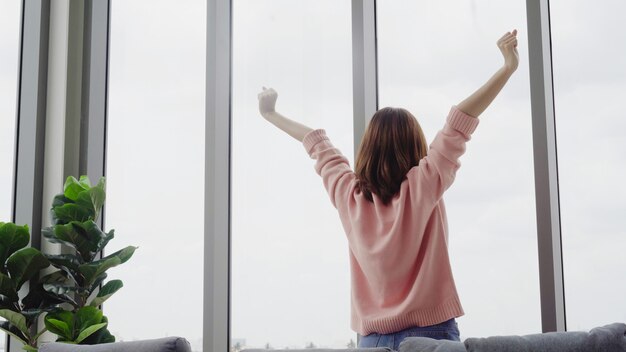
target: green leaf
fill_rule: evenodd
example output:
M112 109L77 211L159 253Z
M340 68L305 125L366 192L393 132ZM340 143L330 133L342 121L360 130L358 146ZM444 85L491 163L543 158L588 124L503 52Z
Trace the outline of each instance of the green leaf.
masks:
M121 288L123 287L123 282L120 280L111 280L104 285L100 290L95 298L91 301L90 306L98 306L100 305L109 298Z
M49 266L50 263L46 257L38 250L32 247L28 247L19 250L12 254L7 260L6 264L9 274L15 285L15 289L18 291L24 283L30 279L35 275L39 273L39 271Z
M130 259L138 247L132 246L128 246L111 254L103 258L103 260L105 260L109 258L119 258L121 261L121 263L124 263Z
M47 315L45 319L45 323L48 330L58 335L59 337L58 341L65 341L69 343L80 343L107 325L108 321L103 315L101 310L91 306L87 306L79 309L73 313L68 311L58 310Z
M27 339L27 337L17 328L9 322L7 321L4 321L0 322L0 328L18 340L23 344L26 345L28 344Z
M93 283L95 279L109 269L125 262L132 256L137 247L129 246L108 256L100 260L90 263L86 264L82 264L79 268L85 279L85 283L88 285Z
M103 315L102 311L95 307L86 306L79 309L75 314L75 327L77 332L81 332L89 327L102 322Z
M16 291L14 282L9 277L4 274L0 273L0 295L6 296L8 298L13 302L18 302L19 298Z
M53 266L62 270L73 277L75 281L79 273L78 266L84 262L81 257L74 254L61 254L59 255L46 255L46 256Z
M7 309L0 309L0 317L4 318L10 323L22 332L25 336L29 336L29 330L26 324L26 320L25 316L20 313Z
M51 332L55 334L68 341L73 341L74 334L73 334L75 325L74 324L74 314L71 312L63 310L57 310L48 314L47 314L44 320L46 328Z
M78 204L72 203L67 203L63 205L58 207L52 208L53 218L56 224L66 224L73 221L82 222L94 219L96 214L91 208L87 208Z
M46 326L49 331L60 336L65 339L72 340L72 333L69 326L67 322L51 318L47 318L45 321Z
M65 302L72 304L73 306L77 306L77 303L70 297L65 295L63 296L56 296L50 293L45 291L41 283L39 283L30 286L28 294L22 300L22 304L24 305L24 309L42 309L48 311L52 310L57 304Z
M105 273L108 269L116 266L122 263L119 258L110 258L92 262L94 263L84 264L79 267L79 269L83 276L85 280L85 285L90 285L101 275Z
M38 351L38 348L30 346L31 345L23 345L22 348L23 350L28 351Z
M106 272L97 277L89 287L87 296L91 296L92 293L98 288L99 288L100 284L105 280L108 275Z
M41 277L37 280L41 283L67 283L72 282L68 275L65 271L61 270L58 270Z
M27 225L19 226L12 223L3 223L0 226L0 271L5 272L3 267L8 257L18 250L27 246L30 240L29 229Z
M113 229L106 233L105 236L98 245L96 252L97 253L103 250L110 240L114 238L114 231Z
M75 341L78 345L79 344L88 337L93 334L100 329L106 326L108 324L106 323L100 323L91 326L81 331L79 335L76 339Z
M24 306L30 306L38 300L42 300L42 305L38 306L38 308L46 309L51 306L56 306L58 303L65 302L77 307L78 305L73 298L75 292L81 293L81 288L64 270L58 270L40 278L38 284L34 286L31 285L31 290L29 293L23 300Z
M69 176L66 180L64 187L64 196L69 199L75 201L78 197L81 192L90 189L90 184L88 178L82 175L79 182L74 176Z
M79 179L79 183L86 189L92 188L91 187L91 183L88 176L86 175L81 175Z
M43 284L43 286L44 290L58 296L66 295L67 294L77 291L77 287L73 285L53 284Z
M112 231L108 234L104 233L100 228L95 222L90 220L85 222L81 225L85 232L90 243L90 247L91 255L87 258L83 256L84 261L93 261L97 253L101 251L108 242L113 236Z
M50 211L53 225L62 224L63 224L67 223L71 221L71 219L64 218L62 219L58 218L55 212L55 209L61 207L66 204L70 203L74 203L73 201L65 197L64 194L57 194L53 199L52 207L51 207Z
M84 261L90 261L93 259L99 243L105 234L97 228L97 225L91 221L87 221L83 223L73 221L64 225L56 225L51 228L47 228L42 231L43 235L52 242L59 243L63 243L76 249Z
M83 340L81 344L86 345L91 345L109 343L115 342L115 337L111 334L107 328L102 328L84 340ZM102 321L104 323L108 322L107 316L103 316Z
M77 204L93 213L93 220L96 220L98 217L105 200L105 193L103 187L105 186L99 187L97 186L82 192L78 196L75 203Z
M64 194L57 194L53 199L52 208L59 207L67 203L73 203L73 201L65 197Z

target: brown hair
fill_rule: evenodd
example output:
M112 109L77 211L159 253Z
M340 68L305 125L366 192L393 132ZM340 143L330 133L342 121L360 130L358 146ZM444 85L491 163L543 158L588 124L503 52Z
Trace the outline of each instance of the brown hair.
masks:
M358 179L358 187L367 199L373 203L373 194L379 196L385 205L389 203L394 195L399 191L402 182L411 168L418 165L420 159L427 155L427 147L423 132L416 118L407 109L386 107L377 111L373 116L367 127L360 145L354 169Z

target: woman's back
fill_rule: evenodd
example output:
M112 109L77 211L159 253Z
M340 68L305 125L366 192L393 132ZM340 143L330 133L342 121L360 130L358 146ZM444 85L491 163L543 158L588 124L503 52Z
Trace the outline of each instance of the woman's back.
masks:
M447 251L447 224L442 196L444 191L451 185L460 164L458 160L465 150L465 144L478 124L478 120L453 107L444 128L435 137L426 157L420 160L419 165L410 169L401 184L398 193L386 203L374 193L371 202L358 187L359 179L351 169L346 158L332 144L323 130L312 131L304 137L303 144L310 156L316 160L315 169L322 178L332 203L337 209L349 242L352 283L352 328L363 336L372 332L385 333L398 331L410 326L424 326L433 325L464 314L455 287Z

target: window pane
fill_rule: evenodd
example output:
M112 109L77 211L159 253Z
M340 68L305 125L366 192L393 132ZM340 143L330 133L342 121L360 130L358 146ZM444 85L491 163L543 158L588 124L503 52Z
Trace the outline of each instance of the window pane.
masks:
M532 145L525 1L445 1L379 0L377 12L380 107L397 106L406 108L414 114L422 126L429 142L443 126L451 106L459 103L486 82L504 62L495 42L507 31L518 28L520 67L493 104L480 116L481 122L468 145L454 184L445 195L449 227L449 249L457 287L466 315L458 320L462 337L534 333L541 332Z
M351 3L347 0L300 1L280 0L234 0L233 5L233 61L232 256L232 346L245 347L303 348L308 345L343 348L357 335L350 330L350 279L347 241L337 214L302 144L263 120L258 111L257 95L262 86L275 88L279 94L277 110L287 116L313 128L325 128L333 143L353 162L351 30Z
M16 127L16 120L18 67L21 11L19 1L2 1L0 5L0 51L0 89L0 164L3 170L0 174L0 221L6 222L12 219L11 205L14 179L14 162Z
M0 222L7 222L12 221L12 198L14 178L14 157L15 149L17 93L18 68L21 9L21 1L1 1L0 6L0 52L0 107L0 165L2 165L2 172L0 172ZM0 351L4 351L6 335L2 330L0 334Z
M116 236L107 249L108 254L127 245L139 246L133 258L119 269L111 269L110 278L121 278L126 286L105 304L104 310L109 319L111 332L120 340L129 340L181 336L190 340L194 351L200 351L202 344L204 158L206 2L202 0L186 1L184 7L178 2L159 0L115 1L111 15L111 44L108 130L106 228L115 230Z
M623 134L626 124L622 105L626 90L626 34L620 25L626 5L622 0L598 2L550 0L554 77L554 87L563 247L566 313L568 330L587 330L597 326L626 321L624 302L626 295L626 220L626 188L622 185L626 174L624 159L626 144Z

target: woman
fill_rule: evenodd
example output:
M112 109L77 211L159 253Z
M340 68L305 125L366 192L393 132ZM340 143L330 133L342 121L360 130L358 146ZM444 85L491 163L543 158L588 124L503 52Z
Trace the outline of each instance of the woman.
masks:
M462 102L452 107L443 129L439 132L428 149L420 125L411 113L402 108L382 108L375 113L367 127L359 149L354 172L350 168L348 161L332 144L322 129L314 130L287 118L275 111L277 93L272 89L264 89L258 96L261 116L302 143L311 157L316 160L315 169L322 179L331 201L337 209L349 242L351 271L351 328L360 335L359 347L388 347L397 350L401 341L407 336L420 336L461 341L455 318L464 314L454 283L447 250L447 220L442 195L453 182L466 144L479 122L478 117L492 102L518 67L517 29L504 35L496 42L504 58L504 64L484 85Z

